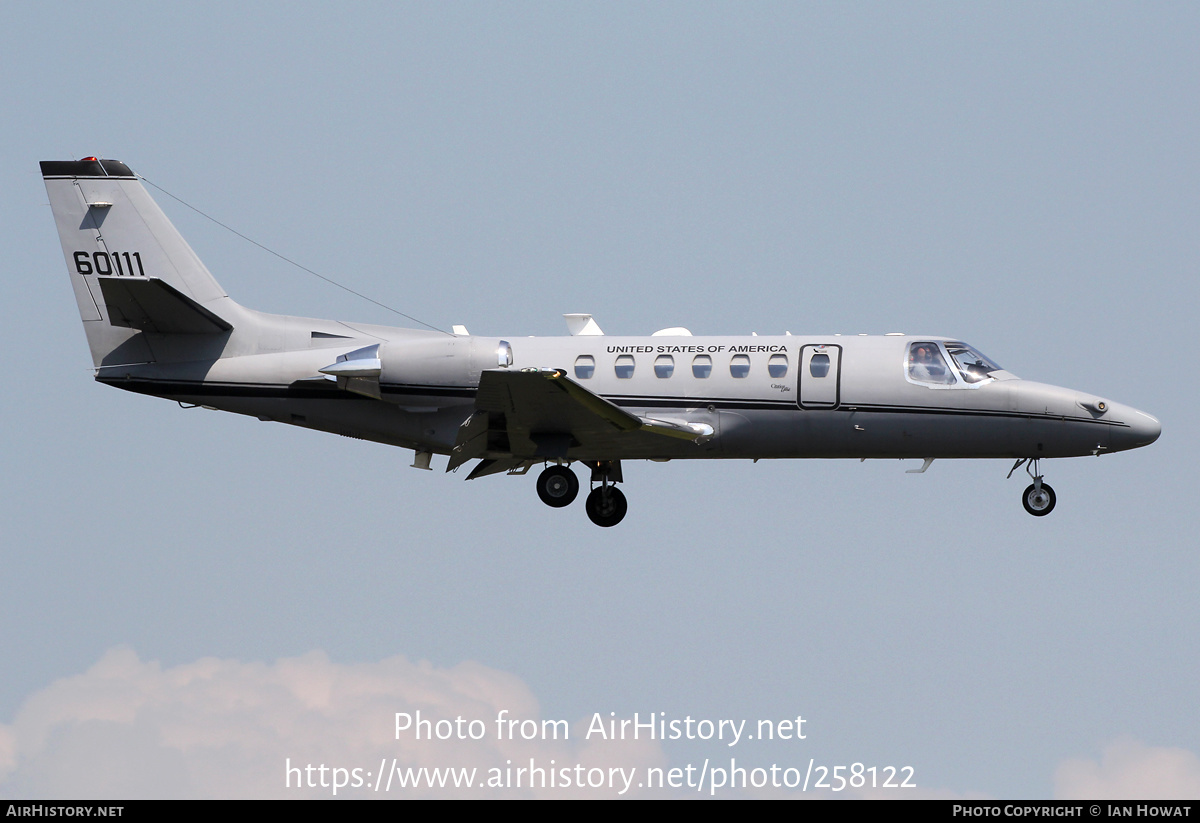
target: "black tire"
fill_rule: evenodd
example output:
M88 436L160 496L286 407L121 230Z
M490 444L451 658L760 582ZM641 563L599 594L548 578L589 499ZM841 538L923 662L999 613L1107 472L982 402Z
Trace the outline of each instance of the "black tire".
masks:
M557 465L549 467L540 474L536 484L538 496L546 505L557 508L567 506L575 500L579 491L579 482L575 473L565 466Z
M618 525L627 513L627 501L623 493L613 485L594 488L586 499L586 510L589 518L595 524L602 527L609 527Z
M1047 515L1054 509L1056 502L1055 492L1048 484L1042 483L1040 493L1032 483L1023 493L1022 500L1025 510L1031 515L1039 517Z

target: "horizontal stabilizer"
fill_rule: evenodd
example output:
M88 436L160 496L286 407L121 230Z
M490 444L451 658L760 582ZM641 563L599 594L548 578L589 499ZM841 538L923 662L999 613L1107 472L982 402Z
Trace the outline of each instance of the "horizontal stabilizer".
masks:
M112 276L98 276L97 280L108 308L110 324L150 332L169 334L214 334L232 330L232 325L161 279L151 278Z

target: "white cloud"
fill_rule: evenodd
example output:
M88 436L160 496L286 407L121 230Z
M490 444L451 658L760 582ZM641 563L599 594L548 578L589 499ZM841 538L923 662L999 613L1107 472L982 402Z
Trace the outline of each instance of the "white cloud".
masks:
M445 669L396 657L375 663L338 664L319 651L267 665L209 658L167 669L141 660L130 649L113 649L85 674L60 680L30 697L10 726L0 726L0 789L6 796L126 798L153 797L329 797L333 787L308 787L309 780L333 782L332 767L349 770L342 776L353 781L356 767L363 786L339 789L339 797L490 796L615 796L615 789L529 788L526 776L524 788L418 789L371 791L382 762L406 767L475 768L477 785L493 770L506 782L516 781L518 768L534 763L547 771L569 767L603 768L606 782L609 767L636 768L664 765L666 758L657 742L583 741L586 724L575 723L569 740L497 740L496 717L504 709L510 718L542 721L534 694L514 675L469 662ZM411 730L395 737L395 713L420 711L423 721L481 720L485 733L480 740L416 740ZM289 759L293 786L303 778L304 788L285 787Z
M0 725L0 795L44 798L241 797L330 797L335 767L343 778L361 784L338 789L340 797L613 797L624 784L619 775L637 772L627 796L645 796L649 791L638 787L648 767L667 767L667 758L659 741L584 740L588 718L574 719L568 739L498 739L496 717L506 709L508 719L537 721L525 729L541 728L542 716L535 696L517 676L468 661L446 669L397 657L371 663L341 664L318 651L268 664L208 658L170 668L142 660L130 649L113 649L85 673L55 682L27 699L11 725ZM1101 760L1077 759L1063 762L1054 774L1057 798L1200 798L1200 757L1183 749L1150 746L1124 738L1105 748ZM399 788L394 776L391 792L373 790L381 764L402 768L475 769L473 788ZM411 729L395 735L395 714L419 712L430 730L457 733L456 719L482 721L472 729L481 739L418 740ZM602 779L602 788L530 787L528 773L517 775L532 762L559 785L564 777ZM914 791L846 790L831 797L979 797L923 787ZM725 788L719 797L805 796L783 790ZM708 797L686 788L666 793ZM480 786L496 776L502 787ZM286 787L290 760L292 788Z
M1100 762L1089 759L1074 759L1063 762L1055 772L1055 797L1059 799L1194 799L1200 797L1200 757L1185 749L1150 746L1129 738L1122 738L1105 747Z

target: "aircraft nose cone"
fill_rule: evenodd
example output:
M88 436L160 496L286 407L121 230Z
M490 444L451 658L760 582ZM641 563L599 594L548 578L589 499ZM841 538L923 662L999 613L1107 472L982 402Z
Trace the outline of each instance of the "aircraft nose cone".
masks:
M1138 411L1135 418L1136 422L1131 424L1137 440L1136 446L1149 445L1158 439L1161 433L1161 424L1159 420L1151 415Z
M1117 428L1112 433L1114 450L1132 449L1150 445L1158 439L1161 433L1161 422L1153 416L1136 409L1129 408L1126 414L1120 418L1127 424L1127 428Z

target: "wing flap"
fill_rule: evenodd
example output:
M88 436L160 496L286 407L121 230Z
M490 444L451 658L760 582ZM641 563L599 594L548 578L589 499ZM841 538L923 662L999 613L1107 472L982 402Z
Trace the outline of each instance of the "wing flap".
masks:
M495 369L482 371L475 402L476 412L460 427L447 469L451 471L471 459L518 459L526 460L565 459L573 448L592 446L605 449L628 436L643 433L704 443L714 433L711 426L679 420L636 416L573 381L560 369L533 369L515 370Z

